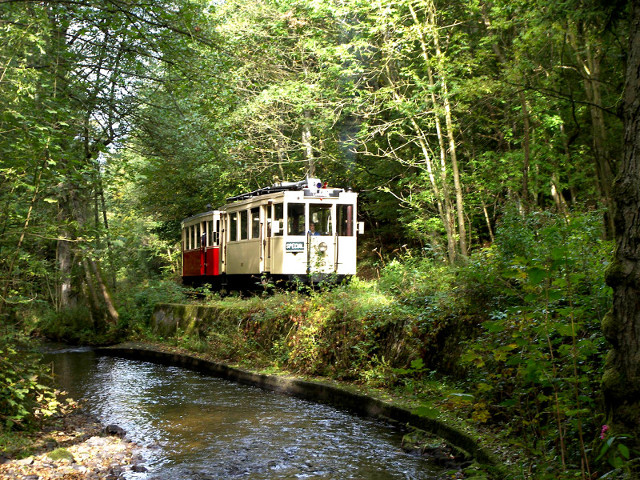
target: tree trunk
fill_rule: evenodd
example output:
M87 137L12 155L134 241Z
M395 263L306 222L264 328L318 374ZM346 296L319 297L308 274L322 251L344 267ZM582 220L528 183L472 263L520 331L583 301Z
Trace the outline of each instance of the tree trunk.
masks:
M601 63L605 55L598 47L594 53L594 48L587 39L578 39L579 33L578 26L573 25L568 31L568 38L575 52L583 77L584 90L589 106L591 121L592 144L597 185L601 197L601 201L607 209L605 216L605 226L609 237L615 234L615 229L613 217L614 203L612 191L613 179L615 175L611 157L607 144L607 132L604 117L604 112L601 88ZM585 52L584 57L581 51Z
M558 213L562 215L564 218L568 218L568 207L559 187L558 173L554 172L551 177L550 188L550 192L556 206Z
M615 431L632 435L637 446L640 442L640 218L638 214L640 210L640 2L633 2L633 8L623 101L625 128L623 164L613 187L613 197L615 205L614 218L616 241L616 250L613 261L607 274L607 282L613 289L613 306L603 322L603 331L612 346L607 357L603 379L603 386L608 414Z
M60 220L63 226L58 243L58 263L61 275L60 303L62 308L72 308L78 305L79 300L88 303L91 308L92 316L98 327L106 323L113 324L117 323L119 317L100 271L97 261L91 257L89 252L79 248L81 243L86 241L82 237L83 230L86 226L88 214L87 207L90 203L84 200L91 197L87 189L83 189L69 182L61 187L67 193L60 198L61 210ZM73 264L77 264L83 268L74 271ZM88 291L88 295L83 295L84 285ZM67 226L73 224L73 230Z
M444 58L440 47L438 27L436 21L436 15L435 4L431 1L429 4L429 21L433 31L432 39L434 44L442 92L442 100L444 108L446 131L447 138L449 143L449 157L450 157L456 202L456 210L457 216L460 253L461 257L466 257L468 252L466 227L462 189L458 164L456 147L450 102L447 81L444 68Z
M587 93L587 98L590 103L590 110L592 126L593 147L598 184L603 203L607 209L605 216L605 220L609 238L614 233L613 212L614 208L611 191L614 175L609 151L606 145L606 139L607 135L602 104L602 99L600 83L600 67L601 57L594 57L589 51L590 57L590 62L592 69L592 76L585 78L585 89Z
M530 155L531 146L530 135L530 120L529 109L527 101L523 91L520 91L519 95L522 109L523 125L524 132L523 141L523 151L524 155L523 159L522 176L522 196L524 208L528 213L530 204L529 185Z
M119 315L116 309L100 272L100 268L95 260L90 260L89 263L96 282L99 289L99 297L106 310L106 321L111 324L116 324L119 319Z
M491 243L495 243L495 239L492 227L490 218L486 204L481 196L480 200L484 215L485 220L487 225L488 231L490 238Z
M100 303L97 291L95 287L94 283L88 263L87 258L82 258L82 264L86 283L88 292L87 298L89 302L91 308L89 310L93 325L95 325L95 317L94 313L100 313Z
M115 291L117 287L117 282L115 264L113 256L114 254L110 236L107 211L103 185L100 178L99 188L100 206L102 214L102 218L105 230L105 235L107 244L107 248L109 263L111 274L111 285L112 291Z
M273 140L275 147L277 155L278 163L277 162L280 177L279 177L278 181L285 181L286 177L283 166L286 162L286 158L284 152L284 148L283 143L281 140L281 135L279 130L276 130Z
M59 276L59 289L58 294L60 309L66 309L75 307L77 303L77 299L74 294L73 281L73 261L74 253L72 248L75 235L71 232L72 219L69 210L70 196L72 192L64 193L65 185L61 184L59 189L63 192L58 199L60 208L58 216L58 224L61 226L58 235L56 254Z
M430 64L426 38L421 28L421 23L411 2L407 4L418 32L422 55L427 71L429 84L430 96L435 113L434 118L440 153L440 167L442 195L442 205L439 209L447 233L449 262L453 264L457 256L454 237L456 225L447 176L446 153L446 142L438 112L439 106L435 94L436 88L433 70ZM460 253L464 258L467 254L466 231L464 216L462 192L458 167L451 111L446 81L443 71L440 71L443 94L443 106L445 114L446 139L449 143L449 153L451 160L456 200L456 210L457 216ZM435 23L435 4L429 3L429 21L433 32L437 32L437 27ZM435 33L433 39L437 56L441 57L439 41Z
M415 130L418 137L418 142L421 148L427 171L436 201L437 209L445 230L447 239L447 251L449 263L454 264L456 259L455 228L455 222L453 212L453 207L447 189L443 188L442 192L438 186L436 178L434 174L433 163L430 155L426 137L415 120L411 117L411 122ZM442 170L443 176L446 181L446 170Z

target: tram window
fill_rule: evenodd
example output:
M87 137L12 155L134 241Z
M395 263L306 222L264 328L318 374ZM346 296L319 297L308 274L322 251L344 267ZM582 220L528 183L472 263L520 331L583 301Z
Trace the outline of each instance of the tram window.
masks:
M309 207L310 223L309 228L312 233L318 235L332 235L331 205L310 204Z
M240 213L241 224L240 229L241 240L246 240L248 237L248 211L246 210L241 212Z
M219 245L220 225L220 220L216 220L215 223L215 229L213 237L213 245L217 246Z
M200 248L201 246L201 226L202 225L198 224L196 226L196 248Z
M279 222L280 226L280 230L276 233L275 232L275 236L282 236L284 227L283 220L284 216L283 213L283 204L279 203L280 204L274 204L273 207L274 208L273 213L274 211L273 219L275 222Z
M340 236L354 236L354 223L353 212L354 208L353 205L337 205L337 234Z
M287 231L289 235L304 235L305 221L305 204L288 204L288 226Z
M190 236L189 234L190 240L190 248L191 250L195 249L195 226L193 225L189 227Z
M229 230L230 234L229 241L237 241L237 213L233 213L229 215L230 226Z
M259 238L260 234L260 224L259 207L251 208L251 239L255 239Z

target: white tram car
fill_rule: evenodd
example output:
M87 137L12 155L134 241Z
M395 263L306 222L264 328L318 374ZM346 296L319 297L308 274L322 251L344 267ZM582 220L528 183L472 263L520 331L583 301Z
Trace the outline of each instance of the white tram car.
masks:
M199 214L182 221L183 280L184 284L201 285L207 283L216 287L228 285L241 288L251 288L263 275L274 281L300 281L304 283L314 283L326 279L339 282L356 274L356 256L357 234L363 232L363 222L356 222L357 206L357 193L339 188L330 188L317 179L308 179L301 182L285 182L230 198L227 204L219 209Z

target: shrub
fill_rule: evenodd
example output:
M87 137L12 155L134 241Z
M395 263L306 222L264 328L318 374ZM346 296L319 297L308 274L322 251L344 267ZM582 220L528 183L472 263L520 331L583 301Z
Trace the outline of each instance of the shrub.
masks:
M488 252L482 252L484 262L472 261L461 274L469 298L486 297L486 319L482 324L481 335L467 346L463 358L470 370L469 383L475 394L476 402L485 404L482 419L503 425L533 452L559 456L563 465L585 463L591 440L600 420L591 413L596 407L605 347L600 325L602 317L610 307L611 293L605 284L604 275L612 249L611 243L602 240L599 219L594 215L574 216L568 220L549 214L535 214L522 221L507 217L497 234L496 245Z
M38 355L34 352L27 349L14 333L10 332L0 336L0 402L0 431L19 428L26 429L45 418L65 409L65 404L60 403L58 396L59 392L50 387L51 379L48 369L40 363Z
M71 308L65 309L58 312L52 311L47 312L42 318L39 324L39 332L51 340L64 342L74 344L91 344L96 343L97 331L88 308L84 306L77 306Z
M118 291L116 297L117 308L120 314L121 324L121 328L129 328L138 329L148 327L153 311L154 306L159 303L181 303L187 300L186 289L174 281L162 279L158 279L134 285L122 285Z

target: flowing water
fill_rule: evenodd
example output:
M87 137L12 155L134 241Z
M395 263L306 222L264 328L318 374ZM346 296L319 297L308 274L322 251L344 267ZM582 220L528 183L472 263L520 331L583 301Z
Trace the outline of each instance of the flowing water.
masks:
M378 421L362 418L331 407L219 379L181 368L96 355L89 350L66 350L46 356L52 362L59 386L76 399L83 399L87 408L105 424L115 424L127 431L127 438L143 446L142 453L148 473L127 472L129 479L203 480L208 479L436 479L442 477L442 469L429 463L428 458L405 452L400 448L402 433L395 428Z

